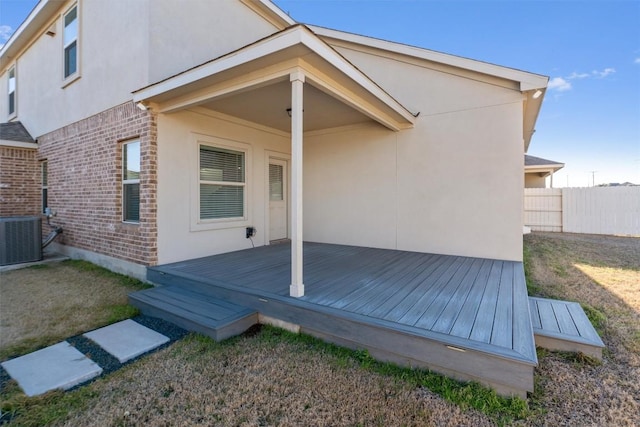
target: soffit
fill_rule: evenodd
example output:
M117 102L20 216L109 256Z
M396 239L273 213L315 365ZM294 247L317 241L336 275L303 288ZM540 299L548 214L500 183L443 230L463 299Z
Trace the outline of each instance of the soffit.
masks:
M304 26L297 25L239 50L163 81L134 92L134 102L142 101L154 104L157 111L166 113L197 106L211 109L281 130L290 126L272 110L284 111L290 104L291 96L289 78L290 73L301 70L305 76L305 130L314 130L374 120L393 130L397 130L412 127L416 118L392 97Z

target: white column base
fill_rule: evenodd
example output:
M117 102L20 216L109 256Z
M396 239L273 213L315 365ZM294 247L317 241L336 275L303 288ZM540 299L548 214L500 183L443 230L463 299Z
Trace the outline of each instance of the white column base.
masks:
M297 285L291 284L290 287L290 296L298 298L304 296L304 284L301 284Z

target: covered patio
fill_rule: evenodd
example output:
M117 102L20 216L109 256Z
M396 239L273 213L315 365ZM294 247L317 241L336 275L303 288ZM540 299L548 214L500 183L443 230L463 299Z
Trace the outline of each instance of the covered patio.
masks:
M347 347L367 349L374 357L407 366L425 367L460 379L479 381L503 394L524 396L533 389L533 370L537 362L534 339L522 263L516 262L304 242L304 270L305 296L290 297L291 247L286 243L261 247L149 268L148 279L164 286L131 296L133 304L158 316L151 308L181 303L182 317L192 312L200 316L211 316L214 310L209 305L221 300L255 310L261 323L276 323Z
M295 25L271 36L194 68L135 92L134 100L141 109L149 109L156 113L169 114L187 109L202 108L270 129L288 133L291 141L290 154L290 189L288 237L291 242L290 295L296 297L305 295L303 276L303 139L306 132L340 127L367 122L375 122L394 132L413 127L416 116L408 110L368 77L303 25ZM245 209L244 220L248 219Z

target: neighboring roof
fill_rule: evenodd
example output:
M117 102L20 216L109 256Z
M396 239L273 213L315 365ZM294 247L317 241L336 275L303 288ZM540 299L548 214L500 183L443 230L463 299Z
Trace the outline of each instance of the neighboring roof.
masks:
M525 154L525 166L559 166L563 167L564 163L537 157Z
M0 123L0 141L9 141L31 143L35 143L35 141L20 121L14 121L16 122Z
M566 164L558 162L525 154L525 159L524 157L525 165L524 169L526 174L537 174L542 177L545 177L551 175L561 169L566 165Z

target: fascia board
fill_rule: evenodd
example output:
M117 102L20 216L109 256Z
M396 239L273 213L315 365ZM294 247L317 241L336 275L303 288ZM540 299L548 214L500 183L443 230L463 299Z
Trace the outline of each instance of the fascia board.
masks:
M357 44L425 60L439 63L501 78L512 81L519 82L521 91L546 88L548 80L547 76L540 75L471 59L417 47L383 40L315 26L308 26L312 31L320 36Z
M330 47L316 36L309 30L302 26L297 26L229 55L200 66L164 81L134 92L133 101L137 102L149 99L208 77L293 46L297 44L302 44L308 48L391 108L411 126L415 123L415 116Z
M60 1L55 2L52 0L40 0L24 21L20 25L3 46L0 50L0 70L9 64L13 62L16 58L30 43L34 36L38 34L42 26L48 22L54 16L61 5Z
M390 95L382 89L363 73L345 59L332 48L310 31L307 30L302 33L302 43L351 79L370 93L390 107L405 120L409 122L411 125L415 124L415 116L407 109Z
M39 148L37 143L7 140L4 140L0 139L0 146L16 148L35 149Z
M148 99L181 87L212 75L214 75L284 49L300 42L299 27L291 29L278 34L239 51L202 65L193 69L142 89L134 91L133 101L135 102Z
M255 12L257 13L273 25L280 29L283 29L289 26L297 24L298 23L269 0L239 0L244 4Z

